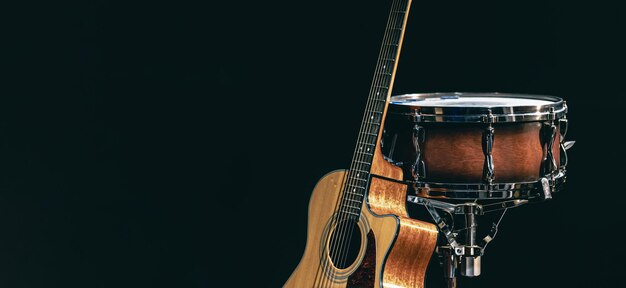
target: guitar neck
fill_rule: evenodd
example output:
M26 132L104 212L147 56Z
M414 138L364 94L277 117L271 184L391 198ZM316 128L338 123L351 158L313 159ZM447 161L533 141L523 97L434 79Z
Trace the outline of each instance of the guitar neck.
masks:
M385 114L391 94L396 71L398 64L406 24L408 17L411 0L394 0L392 4L392 8L390 12L382 43L365 110L351 167L364 171L368 171L371 164L373 149L376 145L383 128Z
M353 202L357 201L362 202L370 173L375 149L381 135L388 103L391 93L397 67L405 29L408 17L411 0L393 0L392 5L384 35L382 44L368 98L349 172L347 176L345 190L346 198Z

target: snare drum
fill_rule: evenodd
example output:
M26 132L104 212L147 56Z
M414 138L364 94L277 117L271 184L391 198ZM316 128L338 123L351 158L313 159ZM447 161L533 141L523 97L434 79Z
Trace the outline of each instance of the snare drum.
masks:
M560 188L565 179L565 169L567 158L563 141L567 127L566 113L568 108L561 98L551 96L493 93L431 93L427 94L410 94L391 97L382 140L382 151L387 160L403 168L406 180L415 183L416 192L422 197L459 199L512 198L530 198L540 194L546 197Z

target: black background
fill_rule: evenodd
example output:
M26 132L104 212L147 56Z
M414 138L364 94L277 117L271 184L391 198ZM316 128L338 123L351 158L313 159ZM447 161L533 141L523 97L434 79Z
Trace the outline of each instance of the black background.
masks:
M328 171L348 167L384 29L390 1L231 1L227 3L93 1L26 3L2 8L4 74L0 108L0 287L280 287L298 263L305 245L308 197L316 181ZM483 276L461 282L462 287L620 287L625 264L622 231L624 188L619 184L624 171L621 137L622 127L624 9L614 1L417 1L413 2L393 94L446 91L490 91L557 95L568 101L570 125L568 139L578 141L570 153L567 189L552 201L511 210L483 259ZM441 275L429 274L431 284Z

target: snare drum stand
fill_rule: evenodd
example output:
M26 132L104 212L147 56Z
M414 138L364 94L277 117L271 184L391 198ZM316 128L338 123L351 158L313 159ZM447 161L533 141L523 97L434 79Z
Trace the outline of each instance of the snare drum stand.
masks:
M507 209L517 207L530 202L541 201L553 198L550 194L552 190L548 181L542 181L543 191L528 199L505 200L500 202L480 205L475 202L468 202L460 204L454 204L412 195L407 196L408 201L425 207L445 238L446 244L436 246L436 251L443 266L448 288L456 288L456 278L458 274L468 277L473 277L481 275L481 258L489 242L495 238L500 223ZM477 237L477 216L501 210L501 214L492 225L490 232L478 244ZM454 216L465 218L464 227L454 230ZM444 218L439 211L446 213ZM460 244L458 238L464 238Z

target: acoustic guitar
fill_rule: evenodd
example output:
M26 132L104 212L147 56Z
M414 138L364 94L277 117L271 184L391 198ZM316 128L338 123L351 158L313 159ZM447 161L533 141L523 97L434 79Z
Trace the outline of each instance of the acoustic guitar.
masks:
M402 169L386 161L383 156L379 145L403 38L411 0L393 0L373 80L351 164L349 170L338 170L325 175L315 186L309 204L307 244L301 261L283 287L384 287L388 288L409 287L423 287L426 269L436 244L438 232L436 225L410 218L406 208L406 196L408 187L403 181Z

